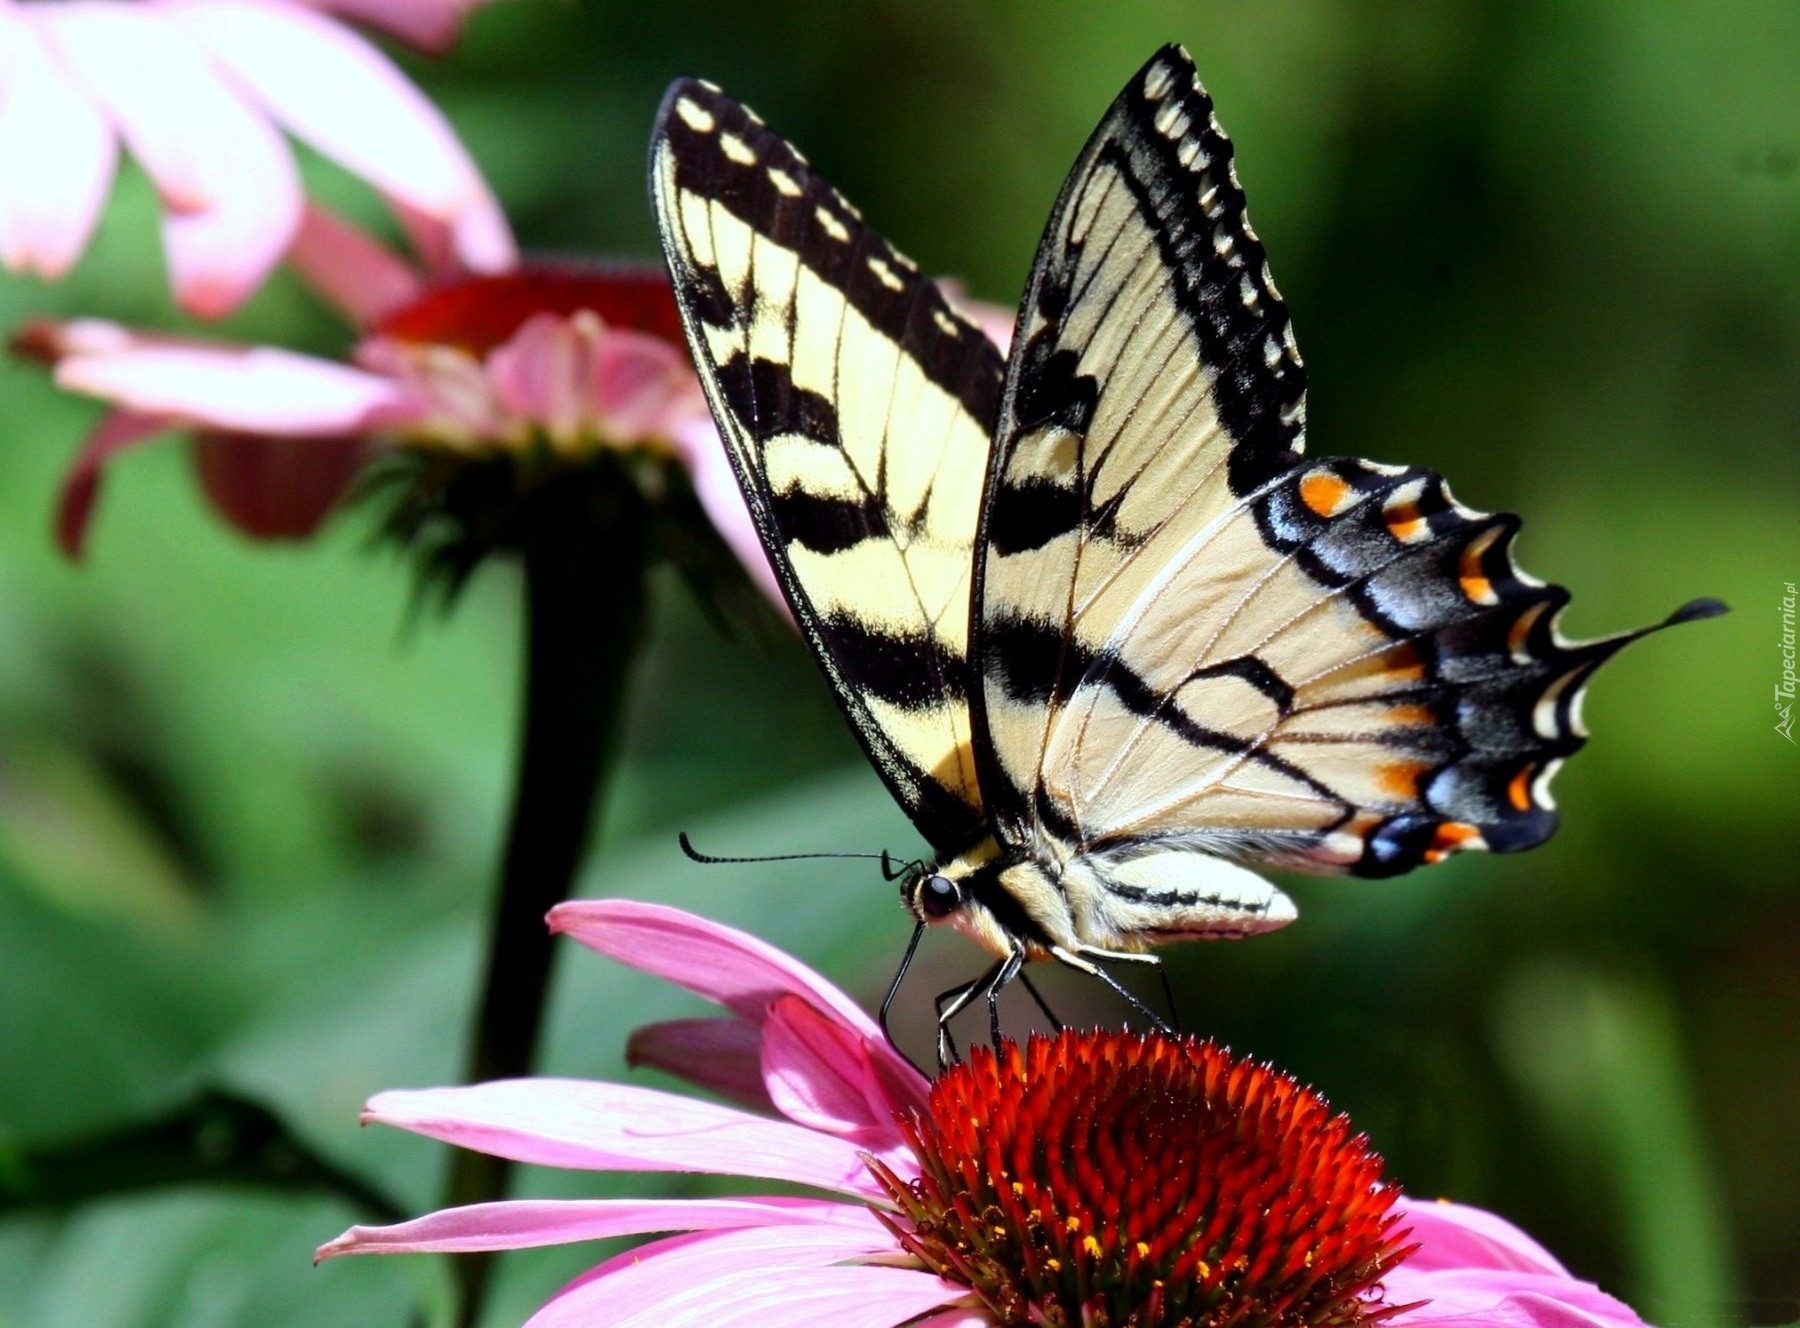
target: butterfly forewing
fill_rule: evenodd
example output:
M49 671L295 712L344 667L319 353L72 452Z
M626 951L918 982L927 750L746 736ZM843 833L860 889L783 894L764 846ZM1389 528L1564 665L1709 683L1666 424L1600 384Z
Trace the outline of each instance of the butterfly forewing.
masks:
M1186 541L1234 508L1244 494L1289 467L1303 443L1305 381L1286 313L1247 218L1228 143L1184 54L1170 47L1150 62L1114 102L1070 174L1040 247L1011 364L985 514L979 626L985 723L996 768L983 774L995 816L1020 824L1046 809L1033 801L1073 772L1047 768L1058 717L1091 669L1112 670L1114 700L1127 708L1148 706L1168 682L1143 673L1178 661L1152 639L1134 643L1127 655L1105 654L1132 602L1165 581L1166 566Z
M800 155L745 108L707 84L687 79L672 86L658 119L652 150L653 195L678 301L738 478L792 608L856 733L895 795L929 841L948 853L980 837L985 821L970 736L968 642L974 538L1004 366L998 350L814 173Z

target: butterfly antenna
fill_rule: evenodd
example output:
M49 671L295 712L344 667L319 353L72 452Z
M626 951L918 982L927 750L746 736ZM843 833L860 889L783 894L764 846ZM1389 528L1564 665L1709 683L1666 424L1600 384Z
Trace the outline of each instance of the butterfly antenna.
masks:
M895 872L892 867L892 855L886 850L878 854L862 852L825 852L756 856L717 856L703 853L694 848L684 830L678 833L678 842L685 856L698 863L709 865L732 864L751 864L801 860L832 859L863 859L880 861L887 879L892 880L905 871Z

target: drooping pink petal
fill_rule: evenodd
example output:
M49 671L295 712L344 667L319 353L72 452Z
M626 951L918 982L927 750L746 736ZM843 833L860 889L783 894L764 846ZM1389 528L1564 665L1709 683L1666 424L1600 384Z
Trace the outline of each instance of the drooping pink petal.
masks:
M487 357L487 371L498 401L507 413L531 422L554 445L573 452L598 439L619 446L672 439L676 427L705 408L696 380L683 353L661 338L605 324L593 311L579 310L568 316L542 312L528 319Z
M726 1107L632 1086L535 1077L459 1087L383 1093L368 1102L363 1120L393 1125L440 1140L517 1161L590 1170L706 1172L778 1180L866 1197L880 1193L855 1147L845 1141Z
M588 382L589 404L603 437L625 444L671 439L679 425L706 411L704 399L685 353L661 338L621 328L607 328L596 349L596 359Z
M1590 1284L1551 1274L1482 1270L1410 1275L1404 1262L1383 1280L1387 1303L1426 1302L1384 1321L1395 1328L1644 1328L1643 1320L1627 1306Z
M12 271L32 271L51 280L66 274L87 245L105 200L117 161L114 135L82 89L57 62L31 22L0 9L0 261Z
M1535 1240L1499 1215L1463 1204L1401 1196L1392 1210L1401 1216L1401 1225L1411 1228L1411 1240L1420 1246L1405 1263L1411 1273L1455 1269L1496 1269L1569 1276L1565 1268Z
M366 327L418 297L424 289L422 279L400 256L357 227L314 203L304 206L301 224L287 257L290 266L322 297L339 309L357 327Z
M678 427L675 438L698 498L706 514L761 591L785 615L792 617L775 573L762 544L740 488L732 471L714 422L709 415L702 414Z
M169 421L165 418L128 411L111 411L82 444L63 479L56 511L55 526L57 543L67 557L78 560L84 555L86 534L98 493L103 467L117 454L153 436L168 427Z
M527 1322L526 1328L748 1328L774 1324L794 1328L894 1328L967 1293L929 1274L900 1268L832 1266L871 1251L825 1228L773 1228L673 1237L625 1252L568 1284Z
M821 1014L813 1005L797 996L785 995L774 1001L763 1025L762 1067L769 1096L781 1113L798 1124L851 1140L860 1147L879 1152L905 1151L904 1141L895 1125L895 1114L902 1106L924 1108L923 1094L903 1104L896 1101L870 1063L870 1041Z
M417 405L411 422L443 449L481 450L497 444L522 445L531 435L531 423L507 415L500 407L482 363L460 346L406 343L377 334L363 339L352 353L357 365L393 384Z
M255 539L301 539L312 535L327 518L370 457L369 445L361 438L293 438L206 431L195 440L195 466L202 487L216 510L241 532Z
M937 283L940 292L957 311L976 325L999 349L1004 356L1009 352L1017 315L1014 309L970 297L961 281L954 278L940 278Z
M315 1261L348 1254L437 1252L446 1253L517 1249L652 1233L727 1230L774 1226L831 1226L857 1232L865 1245L878 1248L891 1238L865 1207L841 1202L781 1197L645 1200L518 1200L493 1202L443 1210L391 1226L355 1226L315 1251Z
M352 20L389 33L426 52L440 54L456 40L466 13L489 0L295 0L312 8L336 13Z
M991 1318L981 1310L970 1308L951 1308L917 1321L911 1328L991 1328Z
M310 12L248 0L181 0L167 11L237 80L239 90L302 139L394 198L452 229L460 259L472 270L485 271L511 266L517 258L499 205L442 113L375 47L353 32Z
M89 320L84 335L97 340L107 327L120 338L115 349L73 354L56 365L55 380L61 388L91 395L140 414L160 415L203 427L233 432L311 437L350 436L406 417L418 406L413 397L392 380L348 366L274 348L192 344L133 338L127 330Z
M571 318L543 312L528 318L508 340L488 354L486 372L501 408L515 417L531 421L553 445L569 450L579 446L586 431L585 386L595 345L602 333L598 321L591 313L579 313Z
M624 899L569 901L553 908L547 918L552 931L567 934L580 943L619 962L670 981L759 1025L776 998L791 993L836 1016L844 1025L874 1041L882 1039L877 1025L849 997L797 960L749 934L664 905Z
M632 1066L647 1066L671 1073L749 1109L770 1114L777 1112L763 1080L761 1038L758 1027L735 1016L664 1021L637 1028L628 1039L625 1061Z
M177 296L185 309L199 317L218 317L230 311L261 283L288 247L299 223L301 191L292 155L265 117L225 84L201 47L162 12L109 4L69 3L43 8L42 29L97 103L105 107L131 150L155 182L165 204L164 239Z

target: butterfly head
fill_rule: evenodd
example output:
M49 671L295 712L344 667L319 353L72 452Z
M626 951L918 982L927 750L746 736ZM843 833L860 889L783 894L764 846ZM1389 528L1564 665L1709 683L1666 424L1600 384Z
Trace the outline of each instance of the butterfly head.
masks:
M919 921L929 924L943 922L966 906L966 896L962 886L948 877L930 869L923 869L903 885L903 898L909 909Z
M1052 944L1077 945L1066 904L1049 880L1046 870L1032 859L1002 851L991 838L975 849L936 864L920 864L901 881L901 899L917 922L926 926L950 926L1000 958L1019 951L1035 956L1046 954Z

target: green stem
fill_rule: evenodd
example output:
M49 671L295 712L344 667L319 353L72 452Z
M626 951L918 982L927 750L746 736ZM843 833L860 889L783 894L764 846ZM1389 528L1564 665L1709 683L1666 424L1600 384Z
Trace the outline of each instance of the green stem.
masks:
M590 837L619 727L629 670L645 626L647 534L642 502L631 483L611 467L599 466L545 483L520 523L525 587L525 638L521 743L499 890L492 924L481 1001L467 1063L466 1083L529 1074L544 1012L553 952L544 915L570 893ZM445 1196L448 1206L484 1202L504 1197L511 1169L508 1161L469 1150L456 1151ZM491 1255L475 1254L453 1260L461 1291L459 1321L466 1328L478 1317L491 1269Z

